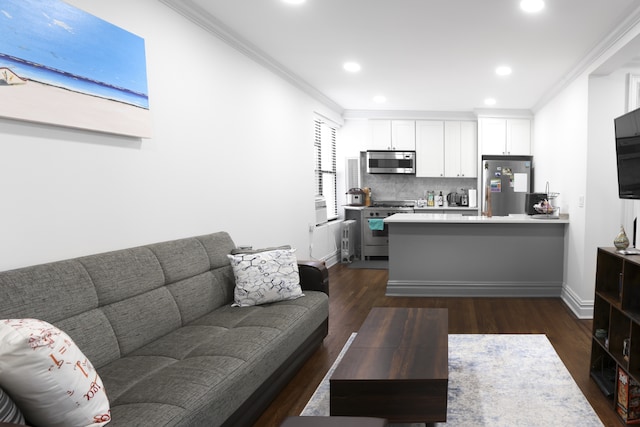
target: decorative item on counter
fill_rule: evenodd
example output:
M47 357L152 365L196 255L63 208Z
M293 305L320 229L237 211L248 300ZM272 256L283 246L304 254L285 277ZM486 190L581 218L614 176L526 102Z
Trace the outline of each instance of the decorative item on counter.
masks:
M553 206L552 201L560 195L556 192L550 192L550 185L547 181L545 190L546 198L533 205L533 209L541 215L534 215L533 218L542 218L555 219L559 218L559 207Z
M627 236L623 226L621 224L620 229L620 231L614 240L614 246L619 250L625 250L629 245L629 240Z
M422 197L417 200L417 207L420 208L424 208L426 204L426 201Z
M444 197L442 193L442 191L440 191L438 196L436 198L436 203L438 207L442 207L444 202Z
M434 201L435 199L435 195L434 191L428 191L427 200L427 206L432 207L434 207L435 203Z
M553 213L554 208L549 201L545 199L538 203L534 205L534 209L539 213L544 214L548 214Z

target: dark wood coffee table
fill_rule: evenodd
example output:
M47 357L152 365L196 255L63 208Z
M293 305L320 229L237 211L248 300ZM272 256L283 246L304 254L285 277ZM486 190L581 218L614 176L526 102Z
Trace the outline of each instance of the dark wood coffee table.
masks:
M353 342L330 378L330 412L332 416L364 416L386 418L389 422L402 423L424 422L429 423L446 421L448 382L448 309L404 308L386 308L376 307L371 310Z

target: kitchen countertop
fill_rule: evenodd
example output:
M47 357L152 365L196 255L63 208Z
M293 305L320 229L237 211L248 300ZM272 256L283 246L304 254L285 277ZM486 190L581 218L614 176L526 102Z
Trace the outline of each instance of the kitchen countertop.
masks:
M432 207L414 207L414 213L426 213L430 211L445 211L449 210L460 211L478 211L478 207L458 206L436 206Z
M560 218L544 218L538 217L534 218L528 215L492 216L493 217L479 216L464 216L460 214L444 214L422 213L398 213L384 219L384 223L395 224L422 223L458 223L477 224L481 223L494 224L526 224L557 223L565 224L569 223L568 215L560 215Z
M460 211L477 211L478 209L477 207L457 206L445 206L439 207L435 206L433 207L414 207L414 211L417 213L426 213L430 211L445 211L449 210ZM374 206L363 206L343 205L343 208L347 209L356 210L360 210Z

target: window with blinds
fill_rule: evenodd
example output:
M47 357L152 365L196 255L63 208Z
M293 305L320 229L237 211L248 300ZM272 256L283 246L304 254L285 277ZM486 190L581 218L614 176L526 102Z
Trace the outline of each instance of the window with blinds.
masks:
M316 196L321 196L325 197L327 206L327 219L331 220L338 217L337 205L336 154L336 127L325 121L321 118L317 117L315 120L315 138L314 142L315 156L315 186Z

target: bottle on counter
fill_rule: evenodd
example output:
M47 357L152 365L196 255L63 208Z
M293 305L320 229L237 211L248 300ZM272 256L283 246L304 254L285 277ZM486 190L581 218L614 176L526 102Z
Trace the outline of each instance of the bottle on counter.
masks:
M427 205L428 207L432 207L435 205L434 198L435 200L435 195L434 191L428 191L427 200Z
M362 189L364 190L365 198L364 205L367 206L371 206L372 200L372 193L370 188L366 187Z
M444 203L444 198L442 192L443 191L440 191L438 196L436 196L436 203L438 207L442 207Z

